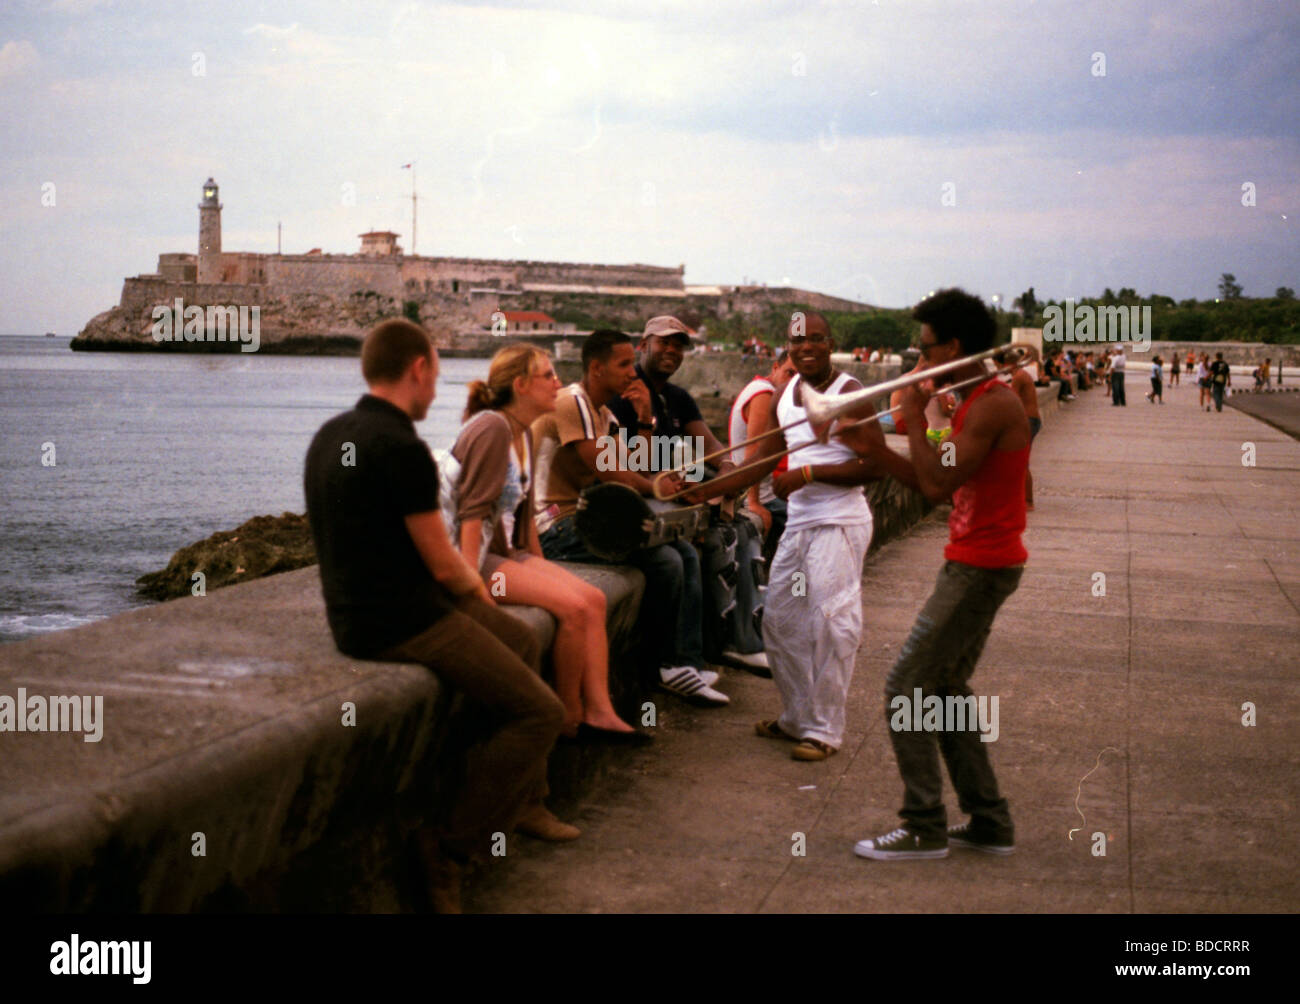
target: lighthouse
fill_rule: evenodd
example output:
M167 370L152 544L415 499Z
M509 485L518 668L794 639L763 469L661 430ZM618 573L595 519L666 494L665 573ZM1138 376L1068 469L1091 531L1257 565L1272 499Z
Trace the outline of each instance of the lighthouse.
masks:
M222 268L221 263L221 205L219 201L217 185L210 176L202 188L203 197L198 206L200 212L199 229L199 242L197 268L197 283L221 283Z

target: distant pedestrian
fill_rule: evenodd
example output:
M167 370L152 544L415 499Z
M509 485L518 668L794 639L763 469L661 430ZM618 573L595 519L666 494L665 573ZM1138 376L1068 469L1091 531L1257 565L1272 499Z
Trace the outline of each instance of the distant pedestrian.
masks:
M1163 405L1162 389L1163 379L1163 367L1161 357L1157 355L1153 360L1150 379L1152 390L1145 395L1148 401L1154 404L1157 400Z
M1172 356L1170 378L1170 387L1180 386L1180 361L1176 351Z
M1265 389L1268 389L1270 385L1271 357L1267 357L1260 368L1262 383Z
M1126 359L1122 346L1117 348L1111 362L1111 374L1112 406L1126 406L1125 388L1124 384L1126 365Z
M1213 398L1216 412L1221 412L1226 389L1230 384L1230 366L1224 361L1222 352L1217 352L1215 362L1210 366L1211 391Z
M1206 356L1202 355L1195 365L1195 378L1199 389L1198 408L1203 406L1209 411L1210 387L1209 370Z

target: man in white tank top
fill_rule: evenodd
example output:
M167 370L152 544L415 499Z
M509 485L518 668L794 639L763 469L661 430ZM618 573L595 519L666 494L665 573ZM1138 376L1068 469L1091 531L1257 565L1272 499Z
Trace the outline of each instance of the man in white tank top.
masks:
M773 480L776 496L788 499L788 521L771 568L763 622L764 645L783 708L779 718L757 722L756 733L762 737L793 741L792 757L799 760L823 760L837 751L843 740L846 700L862 629L861 579L863 562L872 535L872 516L861 486L882 476L880 465L832 437L829 442L807 446L790 455L789 469ZM832 337L827 320L816 312L794 313L789 329L789 353L798 374L774 400L773 425L790 425L804 417L800 387L806 382L824 393L842 393L860 388L858 380L831 367ZM777 466L777 453L817 438L806 422L762 442L760 456L771 459L762 467L708 483L708 495L728 494L761 480ZM862 428L866 435L884 438L874 422Z

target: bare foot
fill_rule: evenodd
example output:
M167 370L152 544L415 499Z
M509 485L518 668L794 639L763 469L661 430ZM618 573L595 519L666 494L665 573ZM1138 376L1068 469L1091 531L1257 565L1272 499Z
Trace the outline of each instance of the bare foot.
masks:
M629 725L620 718L611 708L607 711L588 711L583 720L587 725L609 731L629 733L636 731L634 727Z

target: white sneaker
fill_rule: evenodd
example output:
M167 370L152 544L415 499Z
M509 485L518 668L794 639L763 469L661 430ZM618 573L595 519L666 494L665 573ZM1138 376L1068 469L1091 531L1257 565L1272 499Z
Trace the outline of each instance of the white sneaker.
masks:
M713 670L706 669L702 670L696 670L700 677L707 686L711 687L720 679L720 674Z
M703 679L699 671L690 666L660 668L661 688L698 703L711 706L721 706L729 703L729 697L711 688Z

